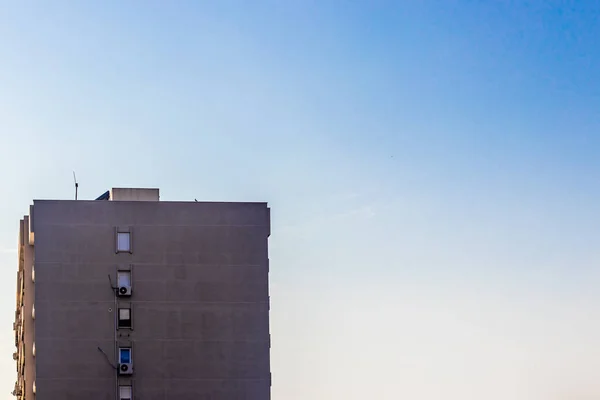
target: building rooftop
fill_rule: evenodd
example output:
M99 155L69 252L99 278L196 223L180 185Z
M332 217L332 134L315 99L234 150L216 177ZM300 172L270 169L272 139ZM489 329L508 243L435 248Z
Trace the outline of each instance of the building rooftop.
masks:
M122 201L159 201L160 197L159 188L113 188L101 195L95 200Z

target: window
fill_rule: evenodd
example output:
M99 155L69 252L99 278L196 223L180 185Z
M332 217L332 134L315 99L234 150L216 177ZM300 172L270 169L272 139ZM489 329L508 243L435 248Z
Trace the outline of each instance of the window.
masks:
M118 271L117 274L117 285L119 288L122 287L131 287L131 271Z
M130 252L131 250L131 236L130 232L118 232L117 235L117 252Z
M118 328L130 328L132 327L131 314L131 308L119 308L118 313Z
M119 387L119 400L131 400L132 398L132 387L128 385L122 385L120 386Z
M119 363L122 364L128 364L132 363L132 352L131 348L126 347L122 347L120 348L119 349Z

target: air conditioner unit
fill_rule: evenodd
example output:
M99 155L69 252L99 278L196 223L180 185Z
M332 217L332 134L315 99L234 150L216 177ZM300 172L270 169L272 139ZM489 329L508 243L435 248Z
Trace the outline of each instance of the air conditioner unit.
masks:
M133 364L131 363L120 363L118 369L118 373L121 375L129 375L133 374Z
M122 286L118 288L117 292L118 296L131 296L131 287L129 286Z
M17 360L18 358L18 354L19 353L15 352L13 354L13 360Z

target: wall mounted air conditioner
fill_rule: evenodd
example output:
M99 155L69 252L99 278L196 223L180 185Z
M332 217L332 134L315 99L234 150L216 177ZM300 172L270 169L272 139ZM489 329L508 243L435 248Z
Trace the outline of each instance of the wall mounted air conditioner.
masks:
M120 363L118 367L118 373L121 375L129 375L133 374L133 364L131 363Z
M130 286L120 286L117 291L117 295L122 297L131 296L131 293L132 291Z

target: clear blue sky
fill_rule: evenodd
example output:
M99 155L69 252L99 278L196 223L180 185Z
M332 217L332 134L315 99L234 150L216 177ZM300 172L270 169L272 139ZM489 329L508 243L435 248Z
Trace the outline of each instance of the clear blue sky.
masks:
M17 227L32 198L72 198L72 170L78 173L81 198L93 199L112 186L160 187L164 200L268 200L272 207L272 363L274 400L410 400L568 400L599 397L600 279L600 3L593 1L474 2L462 1L186 1L18 2L0 1L0 174L3 186L0 213L0 275L4 298L0 311L0 386L7 400L14 381L13 332Z

